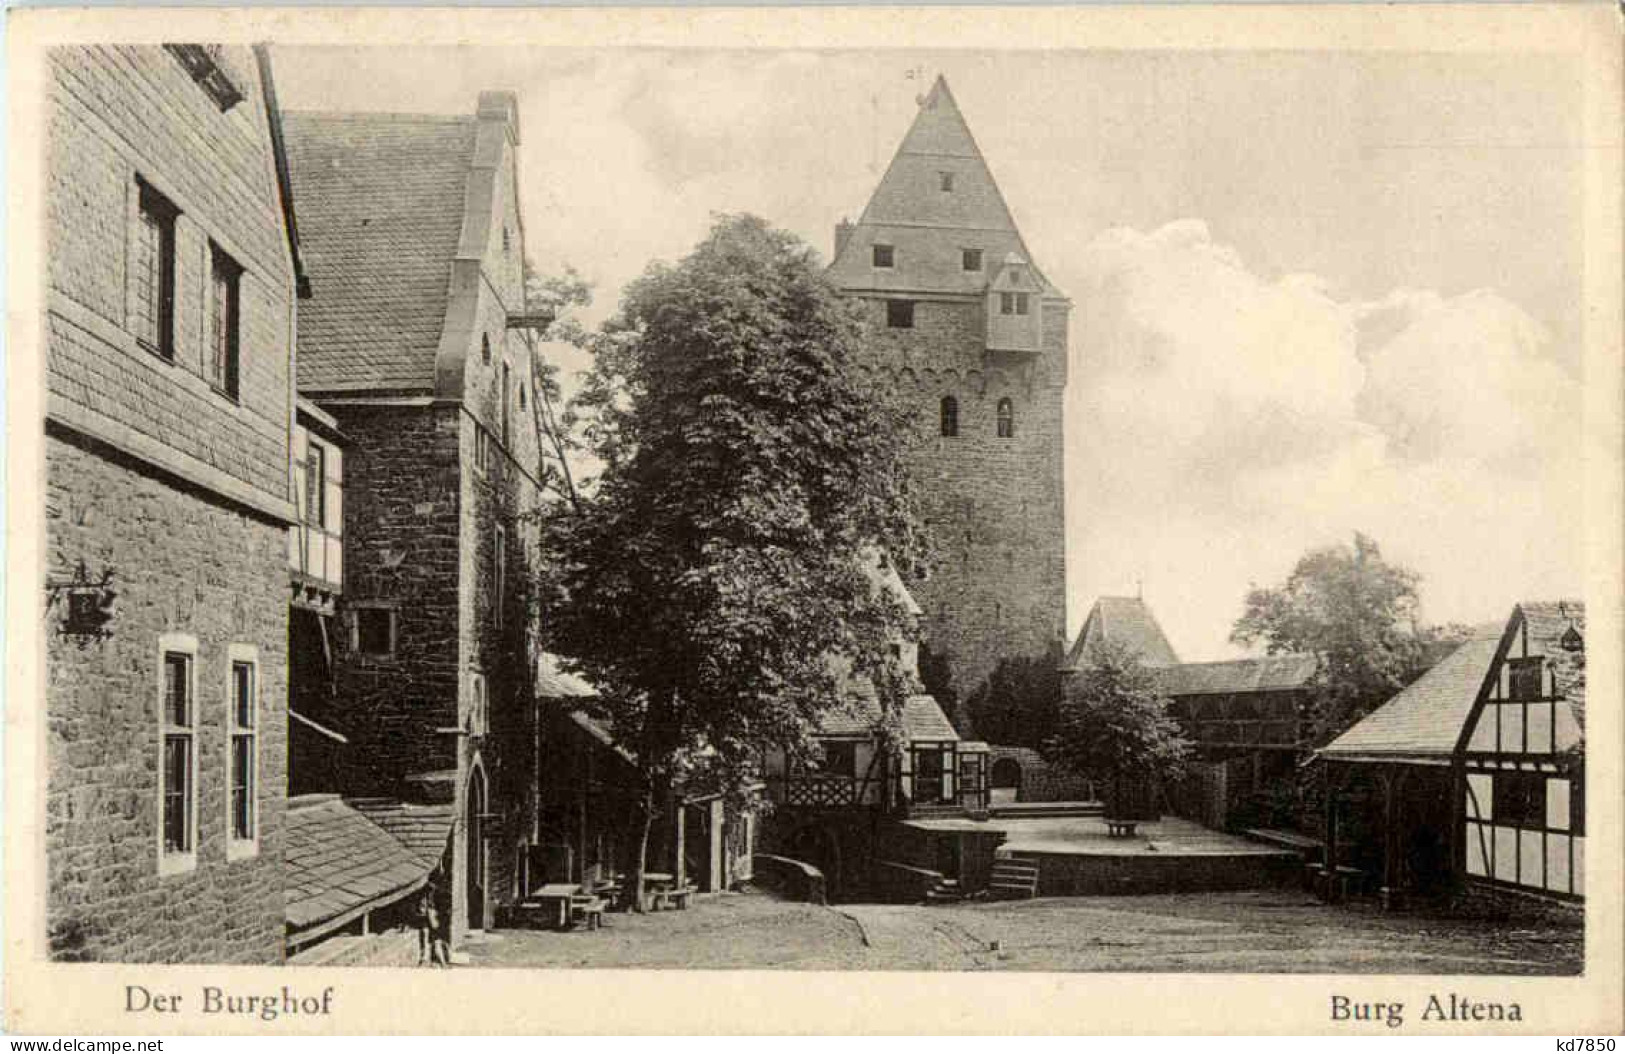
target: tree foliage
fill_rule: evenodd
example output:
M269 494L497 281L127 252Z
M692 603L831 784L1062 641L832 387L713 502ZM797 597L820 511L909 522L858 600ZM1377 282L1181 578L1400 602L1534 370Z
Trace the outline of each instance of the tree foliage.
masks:
M1161 693L1155 674L1141 662L1138 652L1122 642L1107 640L1090 649L1077 673L1066 683L1054 735L1046 742L1043 752L1048 759L1073 772L1096 779L1111 780L1121 777L1139 780L1164 781L1180 778L1193 747L1170 712L1172 701Z
M1330 740L1413 680L1427 664L1434 643L1465 636L1460 626L1428 631L1418 627L1418 574L1384 560L1376 541L1357 532L1353 544L1314 549L1301 558L1283 586L1250 589L1242 615L1233 626L1232 641L1249 645L1263 644L1271 654L1291 652L1313 654L1318 662L1312 686L1311 737L1317 744Z
M782 745L806 756L818 716L840 698L843 664L874 681L887 714L899 714L911 680L888 645L913 627L900 602L877 586L871 561L880 552L908 568L920 555L903 460L909 422L897 402L869 384L856 365L861 329L802 242L754 217L722 217L695 250L677 265L654 264L627 289L619 313L593 343L594 365L581 397L585 442L604 467L594 487L580 493L574 512L554 515L544 527L543 642L600 686L604 714L622 743L635 753L650 804L677 782L735 789L752 776L763 746Z
M1042 744L1056 732L1062 694L1061 676L1059 670L1060 656L1053 654L1040 657L1014 657L1002 659L986 680L967 700L965 708L974 735L991 743L1042 749Z

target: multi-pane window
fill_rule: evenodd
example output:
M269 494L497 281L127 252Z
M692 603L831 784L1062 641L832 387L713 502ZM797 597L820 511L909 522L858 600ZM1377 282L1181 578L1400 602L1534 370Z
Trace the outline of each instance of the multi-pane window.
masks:
M256 805L257 671L253 661L232 661L231 668L229 786L230 833L232 840L242 842L254 841L257 833Z
M874 244L872 248L872 263L875 268L891 268L895 266L895 255L894 246L887 244Z
M1543 661L1540 657L1508 659L1509 699L1517 701L1539 700L1542 696L1542 683Z
M139 189L139 214L131 260L135 281L133 308L133 321L137 340L149 350L166 359L174 358L175 242L175 221L179 210L149 184L141 181Z
M1005 292L1000 294L1000 309L1002 315L1026 315L1030 313L1030 294Z
M962 270L968 272L980 272L983 268L983 252L979 249L962 249Z
M161 811L162 815L162 845L165 856L186 856L194 851L193 807L196 749L196 717L193 695L192 656L184 652L164 651L163 658Z
M914 301L893 299L887 301L887 322L888 328L913 328L914 324L915 306Z
M999 399L996 409L996 429L998 438L1012 438L1014 434L1014 418L1012 401L1008 398Z
M240 266L218 247L211 244L210 319L207 378L214 387L233 399L238 398L239 386L240 313L239 306Z
M1510 826L1539 828L1543 826L1546 813L1546 778L1537 774L1511 773L1496 773L1494 778L1492 814L1496 823Z
M305 466L305 515L307 524L324 529L327 523L326 500L326 449L317 443L309 441Z
M857 774L856 753L856 744L849 741L830 741L823 744L824 757L822 771L828 775L855 778Z
M949 395L942 397L940 405L940 434L945 437L957 437L959 428L958 415L959 410L957 400L954 396Z

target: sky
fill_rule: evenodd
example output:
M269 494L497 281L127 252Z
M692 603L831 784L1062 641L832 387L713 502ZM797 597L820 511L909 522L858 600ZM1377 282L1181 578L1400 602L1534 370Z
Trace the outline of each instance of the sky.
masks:
M501 48L276 48L277 90L284 108L470 114L480 89L516 90L521 114L520 173L526 252L544 272L572 265L595 285L591 322L614 310L621 287L655 259L680 259L720 212L752 212L799 234L827 256L835 222L858 216L935 76L945 75L1040 267L1073 301L1066 431L1069 630L1075 632L1096 595L1142 593L1186 661L1240 654L1227 637L1250 585L1279 584L1305 550L1371 534L1388 557L1419 572L1426 621L1479 623L1504 619L1516 600L1580 595L1581 141L1579 72L1554 55L1526 54L1054 51L844 51Z

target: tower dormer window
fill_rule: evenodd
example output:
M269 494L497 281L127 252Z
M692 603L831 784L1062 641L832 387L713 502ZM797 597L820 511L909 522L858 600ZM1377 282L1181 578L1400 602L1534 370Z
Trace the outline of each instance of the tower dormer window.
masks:
M980 272L983 268L983 252L979 249L962 249L962 270L966 272Z
M1026 315L1030 313L1030 295L1026 293L1015 293L1005 292L1000 294L1000 310L1002 315Z
M942 193L952 193L955 188L955 174L950 171L939 171L939 188Z
M895 251L893 246L888 244L874 244L872 248L872 256L873 266L877 268L893 268L895 264Z
M996 433L998 438L1013 438L1014 430L1013 404L1009 398L1001 398L997 404L996 411Z

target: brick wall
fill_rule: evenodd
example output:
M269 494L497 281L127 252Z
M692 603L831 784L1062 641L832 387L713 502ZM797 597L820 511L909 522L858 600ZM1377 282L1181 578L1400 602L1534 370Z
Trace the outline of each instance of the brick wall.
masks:
M1046 657L1065 623L1065 587L1062 441L1067 315L1062 301L1045 302L1045 351L1036 355L985 352L985 308L980 298L918 300L912 329L887 328L885 299L866 298L862 302L869 328L868 364L896 382L917 410L918 435L911 451L913 478L937 547L937 563L926 580L908 583L925 611L926 646L950 658L958 703L981 685L1002 659ZM940 401L950 394L958 401L958 436L940 436ZM996 436L997 406L1008 397L1014 409L1014 437Z
M54 957L119 961L277 962L282 954L282 830L285 780L287 575L283 529L179 488L104 447L53 432L47 439L47 540L53 578L64 576L82 558L94 574L112 567L117 594L106 640L81 643L58 633L61 609L47 612L48 717L46 841L49 896L47 922ZM159 636L171 631L196 636L197 864L190 872L159 876ZM259 670L259 846L257 856L228 862L226 851L228 645L236 641L257 647Z

